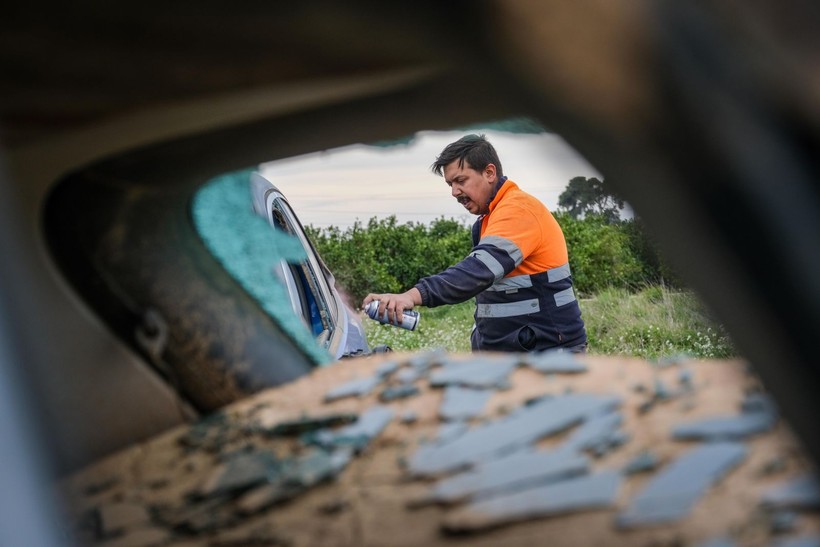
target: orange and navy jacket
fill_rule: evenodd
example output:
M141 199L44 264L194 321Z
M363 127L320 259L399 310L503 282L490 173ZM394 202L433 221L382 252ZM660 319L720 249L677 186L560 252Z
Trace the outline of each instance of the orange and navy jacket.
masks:
M473 227L473 250L464 260L440 273L420 280L416 285L422 297L422 304L429 307L462 302L476 296L475 328L471 336L472 350L517 351L539 351L560 347L576 349L587 344L585 328L573 288L565 239L562 230L548 209L538 200L520 189L514 182L502 177L489 206L489 212L478 219Z

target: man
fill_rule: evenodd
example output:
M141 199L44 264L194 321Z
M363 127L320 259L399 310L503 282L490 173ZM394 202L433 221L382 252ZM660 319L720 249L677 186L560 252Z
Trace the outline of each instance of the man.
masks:
M481 135L468 135L444 148L432 166L432 172L443 176L453 195L469 212L479 216L472 229L473 249L468 257L441 273L421 279L410 291L399 294L368 294L362 305L379 299L379 314L387 313L392 322L399 322L402 312L418 305L432 307L444 304L455 304L476 297L475 327L471 335L472 350L513 351L539 351L561 347L574 352L585 352L587 342L585 328L572 286L566 243L562 230L548 209L534 197L524 192L503 174L501 163L493 146Z

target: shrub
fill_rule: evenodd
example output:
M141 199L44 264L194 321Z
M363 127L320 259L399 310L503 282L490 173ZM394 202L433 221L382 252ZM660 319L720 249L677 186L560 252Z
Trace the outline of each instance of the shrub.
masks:
M575 219L566 213L560 212L555 215L564 232L568 247L570 264L576 291L581 295L593 294L609 287L621 287L634 290L645 283L643 266L631 247L629 239L619 223L611 223L601 216L591 215L581 219Z
M333 226L322 230L307 225L306 231L342 288L358 303L370 292L400 292L410 289L420 278L440 272L464 258L471 250L470 228L457 220L440 218L427 225L411 222L399 225L394 215L383 219L371 218L365 227L360 221L343 231ZM591 295L611 287L636 291L649 284L662 282L671 287L681 287L677 278L659 257L652 242L639 221L612 222L603 216L589 215L582 219L574 219L566 212L559 212L555 215L565 234L576 291L582 296Z
M307 225L306 231L323 259L334 274L338 283L352 298L354 303L358 303L370 292L400 292L410 289L420 278L437 273L465 257L471 249L470 229L456 220L440 218L427 225L415 223L398 224L394 215L383 219L371 218L365 227L358 221L351 227L343 231L334 226L321 230Z
M639 218L621 222L620 227L627 236L629 246L641 265L643 271L642 275L647 283L662 283L670 287L683 288L684 284L678 276L660 254L654 238L648 232L645 224Z

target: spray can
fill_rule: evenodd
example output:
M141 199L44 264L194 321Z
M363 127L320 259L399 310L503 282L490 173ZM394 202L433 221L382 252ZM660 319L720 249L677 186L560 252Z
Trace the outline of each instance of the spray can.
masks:
M415 330L418 325L420 318L419 312L412 310L407 310L403 312L400 324L391 323L388 319L388 313L386 310L383 316L379 317L378 314L379 301L376 300L369 303L364 310L368 317L381 323L400 327L409 330Z

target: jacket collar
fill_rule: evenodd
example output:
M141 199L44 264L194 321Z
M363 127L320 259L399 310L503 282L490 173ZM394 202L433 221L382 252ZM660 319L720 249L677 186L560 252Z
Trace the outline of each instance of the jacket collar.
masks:
M508 181L508 177L502 176L497 183L497 184L488 204L489 213L493 210L502 197L511 187L516 185L511 181L509 181L509 184L504 185Z

